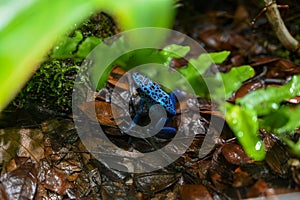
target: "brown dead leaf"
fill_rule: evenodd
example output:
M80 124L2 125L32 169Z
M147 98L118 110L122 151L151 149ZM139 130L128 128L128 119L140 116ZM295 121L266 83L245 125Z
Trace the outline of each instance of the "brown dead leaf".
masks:
M263 87L265 85L260 81L251 81L253 82L246 83L239 88L234 95L234 99L241 98L247 94L258 89Z
M203 199L207 200L211 200L213 199L207 188L203 185L197 185L187 184L182 186L181 185L180 191L180 195L181 199L188 200Z
M150 191L153 192L157 192L165 189L169 187L177 181L179 180L180 174L168 173L151 173L149 174L141 174L134 177L134 182L136 186L139 190L144 192L146 193Z
M279 58L266 57L262 58L258 57L259 58L253 58L252 61L251 66L252 66L256 69L258 69L262 67L267 66L267 71L265 77L268 78L284 78L284 79L291 75L300 74L300 65L298 64L296 64L288 60Z
M108 80L107 81L108 83L112 85L120 88L124 90L129 90L129 87L128 83L119 81L120 80L113 78L115 77L110 76Z
M0 130L0 162L4 161L8 161L12 158L16 156L23 157L29 157L33 160L34 160L38 161L44 157L43 136L43 134L41 130L36 128L5 128Z
M118 66L116 66L112 69L111 74L113 74L115 76L122 76L127 72Z
M122 68L118 67L115 67L111 72L107 82L113 86L121 88L124 90L129 90L129 85L127 79L120 79L120 77L122 77L125 73L125 72Z
M119 111L119 115L118 116L114 116L111 109L111 104L106 102L100 101L91 101L93 102L88 102L80 105L78 106L90 119L94 121L98 121L100 124L110 126L114 126L119 125L122 121L123 120L113 119L116 117L120 117L122 113L122 112L121 108Z
M272 139L274 140L274 144L272 145L270 149L268 149L265 159L265 160L268 165L276 174L280 175L284 176L283 175L287 174L288 167L288 163L289 155L287 150L279 140ZM266 138L263 140L266 141Z
M227 143L222 146L222 153L226 160L230 163L236 165L240 165L244 163L246 163L252 161L252 159L248 156L247 155L243 149L240 145L236 143L230 142L231 143Z
M248 186L253 183L253 179L248 173L243 171L243 170L240 169L242 168L237 168L234 173L233 178L233 184L232 182L233 187L243 187Z
M55 192L58 194L62 195L66 194L67 189L72 188L72 186L68 180L67 179L67 175L61 171L55 168L50 167L50 166L46 160L42 160L40 163L40 169L38 174L38 178L41 183L45 188Z
M248 198L262 196L262 195L265 196L267 195L269 188L268 183L261 179L257 181L247 192L247 196Z
M239 4L234 14L234 23L236 26L236 30L240 30L246 28L248 28L250 23L248 22L250 21L248 10L247 10L245 5L241 4Z
M35 193L36 193L37 183L36 174L36 170L33 163L30 161L28 161L15 170L10 172L6 173L0 177L0 199L4 200L21 199L34 199Z
M214 27L212 27L212 28L204 30L199 33L199 38L209 47L215 50L232 50L232 46L228 43L229 38L221 33Z

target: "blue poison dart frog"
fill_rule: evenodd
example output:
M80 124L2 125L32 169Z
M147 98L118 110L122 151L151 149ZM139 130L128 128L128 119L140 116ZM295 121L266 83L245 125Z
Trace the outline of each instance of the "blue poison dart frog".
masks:
M163 123L164 127L155 136L159 138L168 139L173 137L176 133L176 129L172 127L167 127L165 125L169 118L173 117L176 113L176 101L175 94L173 93L168 94L157 84L153 82L147 77L135 71L132 76L134 82L137 86L137 91L140 97L140 104L135 116L134 115L133 122L130 127L134 126L139 120L143 111L145 104L149 109L153 105L158 104L162 106L165 110L167 114L167 118L162 117L159 116L160 120L155 123ZM155 112L158 113L160 112Z

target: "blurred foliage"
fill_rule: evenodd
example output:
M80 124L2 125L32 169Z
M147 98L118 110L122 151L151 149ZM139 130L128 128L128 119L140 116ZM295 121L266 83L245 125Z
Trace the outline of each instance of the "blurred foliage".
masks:
M102 42L101 38L93 37L95 36L90 36L84 39L82 33L78 31L75 31L75 36L73 37L66 37L61 40L54 48L51 54L50 55L51 58L62 59L72 59L76 61L80 62L85 58L86 58L91 51L92 50L99 44Z
M130 29L142 27L169 27L172 23L174 15L173 0L131 0L130 2L121 0L109 1L111 0L92 0L88 1L82 0L42 0L32 0L25 3L18 0L5 0L0 2L1 11L0 16L0 65L2 66L0 70L0 110L2 110L15 96L32 75L47 52L59 39L64 34L71 31L74 24L81 22L94 12L101 10L112 15L116 20L120 29ZM66 51L63 56L71 56ZM86 53L80 51L79 55L81 56ZM71 48L72 44L64 44L69 46ZM135 36L137 40L140 38Z
M276 133L280 135L287 134L293 134L295 129L295 128L300 127L300 122L299 118L300 114L300 107L299 105L294 107L292 106L288 106L284 105L279 108L279 109L264 117L260 123L261 126L268 130L274 131Z
M112 19L108 20L104 23L95 19L101 20L105 15L105 19L109 19L107 15L101 12L93 15L70 34L64 36L61 39L50 52L49 55L40 67L14 100L12 105L18 108L22 108L28 104L32 104L40 107L44 109L49 109L58 112L65 112L70 113L71 111L72 91L75 78L78 70L79 70L81 63L95 46L102 42L103 38L111 36L115 34L113 27L115 26ZM101 23L101 34L93 29L93 27L98 27Z

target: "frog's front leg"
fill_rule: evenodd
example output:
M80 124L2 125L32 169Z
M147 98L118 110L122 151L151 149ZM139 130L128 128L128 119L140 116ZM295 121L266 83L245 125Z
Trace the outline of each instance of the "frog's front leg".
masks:
M143 110L144 110L145 102L142 98L140 101L140 104L136 113L133 119L130 124L129 129L128 127L127 131L132 130L133 127L136 126L136 125L141 117Z
M175 128L171 127L169 127L165 126L165 128L164 126L160 132L156 134L156 137L164 139L169 139L173 138L176 134L177 130Z

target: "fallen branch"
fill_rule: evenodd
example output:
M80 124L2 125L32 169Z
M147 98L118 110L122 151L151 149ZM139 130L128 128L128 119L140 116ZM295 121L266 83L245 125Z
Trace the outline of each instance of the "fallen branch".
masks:
M277 37L284 47L293 52L297 53L297 55L300 55L300 47L299 43L290 33L287 29L282 19L278 10L278 7L276 3L276 0L264 0L266 7L266 15L268 20L276 34Z

